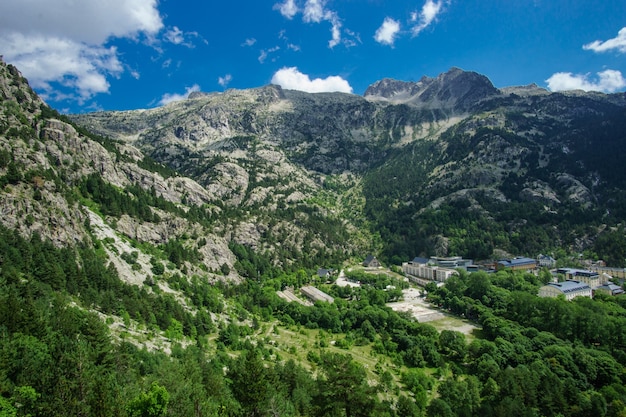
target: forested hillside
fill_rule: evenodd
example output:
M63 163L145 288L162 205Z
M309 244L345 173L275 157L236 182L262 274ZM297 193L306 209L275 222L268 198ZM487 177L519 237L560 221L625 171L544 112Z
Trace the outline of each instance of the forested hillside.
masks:
M289 150L259 135L231 136L211 148L169 154L166 166L154 159L170 148L154 145L152 157L145 154L130 137L137 120L114 138L93 133L43 104L14 66L0 64L0 416L477 416L625 416L626 298L597 297L592 300L539 299L536 294L549 275L545 270L538 276L521 272L461 273L441 288L428 285L428 299L446 319L467 324L475 330L463 334L444 322L419 323L411 314L393 311L387 304L401 299L409 284L401 274L384 269L364 271L359 265L366 253L384 248L385 260L401 260L418 252L434 250L489 254L492 249L530 251L540 247L540 232L568 243L563 232L568 224L574 248L581 232L590 237L588 247L620 254L622 239L619 196L623 179L600 167L596 175L547 156L548 143L520 143L527 135L512 135L501 128L471 126L498 118L489 114L473 115L454 128L430 112L432 133L409 142L402 120L423 121L426 113L414 113L407 105L367 104L381 123L367 133L365 117L353 126L361 139L342 148L337 167L358 153L359 164L350 172L314 171L305 161L316 152L299 140L311 132L294 133ZM492 161L495 174L474 175L471 160L495 158L487 139L501 143L504 151L529 157L514 168L507 165L516 158ZM333 297L334 302L286 301L278 292L297 290L311 284ZM610 116L604 124L617 127L622 106L604 101L592 114ZM323 279L315 272L320 268L345 269L350 286L337 286L336 275ZM339 111L347 96L323 95L309 99ZM497 182L495 188L436 182L434 178ZM541 191L518 179L531 171L544 186ZM512 197L539 192L542 208ZM272 95L262 95L278 114L288 105ZM568 150L594 158L592 152L573 139ZM243 125L262 131L262 124L249 113ZM364 146L368 134L383 132L375 146ZM620 128L598 139L619 143ZM307 119L323 136L329 131L319 128L319 113ZM170 134L180 121L168 121L159 127ZM314 164L326 165L336 150L330 150ZM528 167L540 160L547 172L536 172ZM331 134L323 147L343 140ZM285 93L285 97L308 98L300 93ZM600 115L589 126L601 126ZM399 116L383 123L383 115ZM175 156L185 156L177 166Z
M387 244L384 252L397 263L414 255L416 248L422 248L422 255L460 254L475 259L491 259L495 250L532 256L546 252L589 251L591 258L603 259L618 267L625 267L623 224L626 214L622 191L626 186L626 176L621 160L624 156L626 109L601 97L555 94L526 97L498 97L481 103L479 111L444 132L437 142L416 141L393 155L383 164L367 173L364 178L365 211Z
M368 286L352 290L331 285L324 286L337 302L306 307L279 299L273 290L290 282L287 276L218 289L196 281L180 283L194 303L195 316L188 313L172 296L122 283L114 270L106 267L98 248L75 251L55 248L35 237L28 241L3 228L0 251L2 259L0 302L2 338L0 361L2 398L0 408L5 415L205 415L452 416L456 415L617 416L626 411L626 393L623 368L626 321L625 298L581 299L575 302L535 297L540 282L531 274L500 272L492 277L480 272L451 279L443 289L431 289L431 301L482 324L482 330L469 342L462 333L434 328L388 309L389 292L384 290L391 281L371 278ZM146 347L164 334L171 343L170 355ZM294 329L303 341L316 334L312 341L288 346L280 334ZM352 355L366 351L377 365L370 370ZM122 318L124 331L111 333L107 326L115 317ZM141 329L143 347L129 333L132 329ZM214 322L211 317L227 311L228 315Z

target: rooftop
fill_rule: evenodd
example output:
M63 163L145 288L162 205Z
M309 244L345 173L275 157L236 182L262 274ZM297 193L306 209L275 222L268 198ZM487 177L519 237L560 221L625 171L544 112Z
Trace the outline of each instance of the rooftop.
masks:
M523 257L517 257L517 258L501 260L497 263L506 266L510 266L508 267L515 266L531 264L536 264L536 260L534 259Z
M575 276L581 276L590 277L597 276L599 272L597 272L586 270L571 268L561 268L557 270L557 273L568 274Z
M595 288L597 289L595 290L601 289L599 290L604 290L609 291L612 295L620 294L624 293L624 290L618 285L612 283L608 283L603 285Z
M578 281L572 280L568 280L563 282L553 283L548 283L547 286L552 286L557 288L564 293L576 292L577 291L590 290L589 285Z
M429 260L428 258L419 257L415 257L411 262L414 264L428 264Z

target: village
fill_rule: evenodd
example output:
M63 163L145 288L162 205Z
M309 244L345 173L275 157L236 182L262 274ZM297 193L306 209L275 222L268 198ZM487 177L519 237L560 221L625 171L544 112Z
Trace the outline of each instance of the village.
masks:
M459 256L445 257L434 256L429 258L417 257L402 264L400 277L411 285L403 289L401 299L386 304L395 311L407 312L421 322L432 322L444 319L447 314L428 303L424 296L428 285L444 286L450 277L459 275L459 269L472 273L480 271L487 273L493 273L504 270L529 272L538 275L541 270L550 270L551 281L540 287L537 296L555 298L561 296L568 301L578 297L592 298L597 294L604 294L608 296L619 296L624 294L623 283L626 276L626 269L608 267L602 262L587 262L587 269L571 268L557 268L555 259L547 255L539 255L536 259L525 257L518 257L499 260L495 262L475 264L472 259L465 259ZM296 302L306 305L312 305L316 302L334 303L334 298L314 285L300 287L300 297L291 288L276 292L282 298L290 302ZM350 279L341 271L319 268L315 277L320 283L333 283L341 287L361 287L361 282ZM359 267L364 271L373 274L384 273L393 273L374 256L369 254ZM458 330L467 333L475 327L467 323L467 329L459 328L464 325L457 323Z
M556 297L563 295L567 301L579 296L592 298L595 293L602 293L613 296L624 294L622 286L616 284L614 280L625 280L626 269L608 267L601 262L590 264L589 269L565 268L555 268L556 260L550 256L541 255L536 259L521 257L500 260L492 264L485 264L475 265L472 260L455 257L432 257L428 259L416 257L411 261L403 263L402 270L409 281L424 287L433 281L438 285L443 285L450 276L458 274L457 269L463 269L469 272L483 271L490 273L502 270L523 271L537 274L540 269L545 268L551 271L552 281L547 283L539 289L538 297Z

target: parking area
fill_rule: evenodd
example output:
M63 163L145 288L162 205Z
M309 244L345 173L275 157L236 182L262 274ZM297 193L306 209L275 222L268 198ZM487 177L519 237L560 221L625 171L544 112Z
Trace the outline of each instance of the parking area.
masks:
M439 330L454 330L469 335L479 327L474 324L443 312L429 304L420 294L420 290L416 288L403 289L404 300L386 304L395 311L402 312L408 312L420 322L432 324Z

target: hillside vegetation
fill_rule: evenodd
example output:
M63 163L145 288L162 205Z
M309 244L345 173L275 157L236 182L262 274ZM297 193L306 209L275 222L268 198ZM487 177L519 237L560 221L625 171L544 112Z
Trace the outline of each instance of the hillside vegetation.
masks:
M469 337L442 323L420 323L409 314L395 312L386 304L401 299L408 284L399 274L348 268L372 253L396 264L418 254L459 254L488 260L496 251L528 254L558 249L564 254L581 250L618 263L624 261L623 206L624 177L618 165L625 140L623 96L535 94L516 96L493 88L484 77L455 70L417 86L386 82L370 89L367 98L341 94L304 94L270 86L254 90L204 94L159 109L64 117L41 101L15 67L0 63L0 416L476 416L618 416L626 414L625 374L626 304L623 298L601 298L571 301L535 297L547 276L511 272L460 274L441 288L429 287L428 300L445 312L470 321L477 329ZM288 302L276 293L307 285L314 285L334 298L334 303ZM315 274L319 267L341 269L361 285L342 287Z

